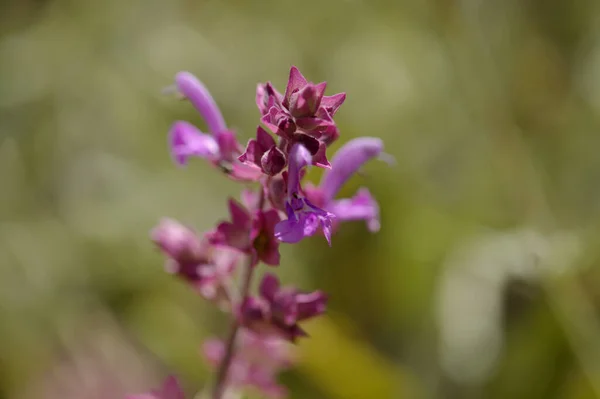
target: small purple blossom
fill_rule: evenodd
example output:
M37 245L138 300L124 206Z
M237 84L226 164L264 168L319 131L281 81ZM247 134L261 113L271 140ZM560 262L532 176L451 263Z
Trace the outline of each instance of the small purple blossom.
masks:
M200 237L190 228L172 219L165 218L161 220L159 224L151 231L151 238L154 242L170 260L179 265L178 272L187 277L193 279L197 274L196 270L197 266L210 262L209 245L208 241Z
M292 149L290 153L287 181L287 199L285 203L285 208L288 219L278 223L275 228L275 234L276 238L283 242L290 243L295 243L300 241L304 238L314 235L317 231L322 230L329 244L331 245L331 236L332 220L335 215L316 206L308 199L301 194L300 187L300 174L303 168L310 164L311 160L310 154L304 146L297 144Z
M379 214L379 206L366 188L361 188L353 198L334 200L337 194L346 181L362 167L368 161L382 155L383 143L379 138L362 137L351 140L338 150L332 160L332 166L330 170L325 171L318 187L307 186L305 190L307 197L319 206L335 215L337 221L365 220L370 231L375 232L380 229Z
M320 291L315 291L311 293L301 293L292 287L281 287L278 278L272 274L266 274L263 278L259 289L260 297L247 297L240 310L240 316L244 325L250 329L264 334L278 336L293 342L299 337L308 335L297 323L312 318L325 312L327 299L326 295Z
M184 399L185 397L184 393L176 377L172 376L167 378L163 384L158 390L154 390L148 393L140 394L128 395L125 399Z
M259 172L241 163L237 159L242 149L233 132L228 130L220 110L210 93L200 80L188 72L179 72L174 79L179 92L190 101L204 119L208 127L210 134L205 134L193 125L184 121L176 121L169 130L169 144L174 161L181 166L186 165L189 157L198 157L206 159L226 173L235 180L257 180L260 176Z
M225 248L213 248L207 236L200 237L191 229L172 219L164 219L152 230L151 237L155 243L167 257L165 268L168 273L177 275L192 285L202 297L218 304L220 308L227 309L230 305L229 287L232 275L239 260L239 255Z

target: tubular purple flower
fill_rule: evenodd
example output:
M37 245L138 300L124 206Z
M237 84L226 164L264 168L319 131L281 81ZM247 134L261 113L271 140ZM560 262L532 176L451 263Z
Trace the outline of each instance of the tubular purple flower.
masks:
M329 203L334 198L344 183L361 167L368 161L380 155L383 149L383 143L381 139L370 137L359 137L348 142L338 150L331 161L331 169L325 171L321 181L320 186L323 196L323 203Z
M224 119L216 103L208 90L201 81L189 72L184 71L177 73L175 80L177 88L192 104L198 111L204 119L211 133L217 137L227 129Z
M331 163L331 169L324 174L319 187L309 186L304 188L304 192L311 202L336 216L336 221L365 220L368 228L372 232L378 231L380 227L379 216L379 206L366 188L361 188L353 198L334 199L341 187L360 167L373 158L382 156L383 144L381 140L377 138L364 137L351 140L338 150Z

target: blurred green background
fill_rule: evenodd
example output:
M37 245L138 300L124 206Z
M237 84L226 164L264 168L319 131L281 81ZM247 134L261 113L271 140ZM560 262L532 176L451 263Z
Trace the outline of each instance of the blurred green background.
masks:
M311 81L328 80L329 94L345 90L349 97L336 118L343 135L335 147L357 135L381 136L398 163L393 167L373 161L342 190L345 196L366 185L381 202L382 230L371 236L362 223L347 223L334 238L331 250L319 237L283 249L282 280L310 289L320 287L332 295L328 316L307 326L313 337L300 343L301 364L281 377L295 398L381 399L386 398L600 398L600 115L600 2L592 0L398 0L262 1L144 0L0 0L0 398L116 398L157 385L166 373L177 372L191 393L212 378L198 351L203 338L224 333L228 321L178 281L162 272L163 259L149 242L148 232L162 216L176 217L205 231L226 214L225 196L237 194L239 188L198 159L183 171L172 164L166 148L166 132L174 119L185 119L204 127L191 105L159 94L179 70L190 70L205 82L243 143L253 134L259 115L254 102L256 83L270 80L283 91L290 65L297 65Z

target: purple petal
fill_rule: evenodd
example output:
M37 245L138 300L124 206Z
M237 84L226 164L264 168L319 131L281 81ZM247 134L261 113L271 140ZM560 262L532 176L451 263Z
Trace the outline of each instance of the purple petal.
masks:
M297 91L308 83L304 76L302 74L296 66L292 66L290 70L289 78L284 96L283 104L286 108L289 104L290 97L293 92Z
M316 85L311 83L309 83L297 92L292 95L290 101L290 113L295 117L302 117L313 116L319 107L326 87L326 82L323 82Z
M278 223L275 228L275 237L282 242L291 243L296 243L302 240L303 238L312 236L321 228L329 244L331 245L331 222L332 214L326 213L326 216L315 212L305 211L298 211L296 217L297 218L288 218L288 219Z
M239 181L255 181L259 179L262 175L262 171L257 167L250 165L239 163L232 163L228 176L233 179Z
M291 219L287 219L278 223L275 228L275 237L279 240L283 242L290 243L296 243L300 241L305 237L303 224L300 223Z
M283 100L283 96L274 88L270 82L263 84L258 84L256 92L256 102L260 112L261 112L261 115L265 115L273 105L282 107L280 106Z
M315 291L311 293L299 294L296 295L296 299L298 315L298 319L299 321L307 319L321 314L325 312L326 308L327 300L327 295L320 291Z
M377 157L381 152L383 148L383 143L379 138L361 137L352 140L348 142L338 150L331 161L331 169L325 172L321 181L320 186L323 192L325 203L331 201L335 196L341 187L362 165L371 159Z
M238 157L239 161L247 165L254 166L260 166L260 162L261 158L264 153L264 151L259 144L256 139L250 139L243 154Z
M187 159L191 156L195 156L210 159L217 157L219 153L219 146L213 137L203 133L190 123L183 121L177 121L172 126L169 132L169 143L173 159L178 164L183 166L187 164Z
M346 97L346 93L338 93L331 96L323 96L320 106L324 107L327 112L333 117L337 111L344 101Z
M301 214L300 219L303 223L303 232L304 236L308 237L314 235L318 230L320 226L320 220L319 216L315 213L310 213L306 212L306 213Z
M270 302L274 302L276 293L279 291L280 285L278 278L274 274L266 273L263 277L259 289L260 295L266 299Z
M179 90L193 105L198 111L204 119L210 131L213 135L218 136L222 131L226 130L226 125L223 117L218 107L210 93L200 80L196 78L193 74L184 71L178 73L175 78L176 84Z
M261 147L265 151L272 147L276 145L276 143L272 136L263 128L259 125L257 128L256 136L256 140L257 142Z
M206 258L208 249L205 242L200 239L193 230L172 219L165 218L151 231L151 240L168 256L180 263L185 264L191 263L198 264Z
M279 249L277 245L273 245L271 246L267 246L265 250L260 254L260 259L266 264L272 266L278 266L280 263L280 256ZM277 242L276 240L276 244L280 244Z
M246 208L242 204L237 201L233 199L229 199L228 205L233 224L237 227L244 229L248 229L250 225L251 218Z
M327 206L327 210L335 214L337 219L342 221L357 220L365 220L368 228L371 232L376 232L380 229L379 212L379 208L378 204L366 188L361 188L353 198L349 199L334 200Z

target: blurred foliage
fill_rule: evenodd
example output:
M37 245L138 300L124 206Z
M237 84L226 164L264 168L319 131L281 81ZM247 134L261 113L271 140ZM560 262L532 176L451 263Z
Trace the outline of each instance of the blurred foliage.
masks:
M254 101L255 83L268 80L283 89L290 64L297 65L312 81L328 80L330 92L347 91L348 99L337 117L344 141L359 135L381 136L398 164L371 163L342 190L345 196L366 184L380 201L383 227L378 235L370 235L362 224L347 224L335 237L331 250L319 237L284 250L284 263L278 270L284 280L308 288L321 287L332 295L329 317L309 326L312 338L299 345L303 363L283 377L295 398L549 398L582 399L600 397L600 156L600 1L537 0L475 1L442 0L220 1L212 0L128 1L21 0L0 2L0 398L108 398L153 386L169 370L182 375L191 393L204 385L211 376L198 354L202 338L225 331L225 318L161 270L162 260L148 241L148 231L163 215L179 218L205 230L226 213L224 198L239 189L199 160L183 170L173 167L166 149L165 134L174 118L203 124L190 105L159 94L179 70L193 71L209 86L229 122L245 142L259 121Z

